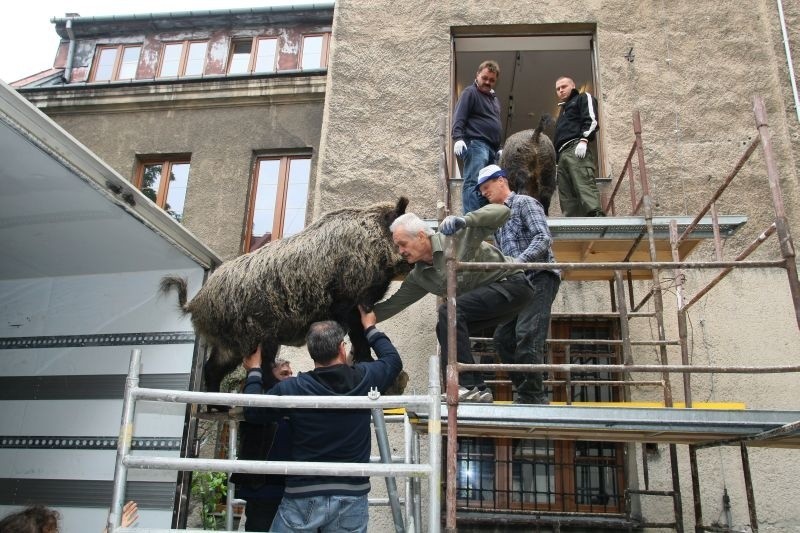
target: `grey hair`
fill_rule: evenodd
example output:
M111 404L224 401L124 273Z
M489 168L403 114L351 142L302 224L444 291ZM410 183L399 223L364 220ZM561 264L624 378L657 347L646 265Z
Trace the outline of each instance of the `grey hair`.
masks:
M315 362L324 364L328 363L338 356L339 346L344 339L345 335L345 331L337 322L329 320L312 323L306 337L307 348L311 357Z
M434 232L427 224L414 213L409 212L402 215L395 219L390 226L390 230L392 233L401 228L410 235L416 235L421 231L427 236L432 236Z

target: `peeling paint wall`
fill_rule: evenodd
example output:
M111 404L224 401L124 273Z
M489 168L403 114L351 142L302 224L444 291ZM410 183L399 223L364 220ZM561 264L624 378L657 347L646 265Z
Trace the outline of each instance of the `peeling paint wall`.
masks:
M300 22L285 26L228 27L224 30L216 29L195 29L188 31L155 32L151 27L148 33L131 32L122 34L81 37L76 37L76 51L73 60L73 72L71 82L75 83L88 81L97 46L121 44L141 44L142 48L136 73L136 79L141 80L157 78L164 43L188 41L208 41L208 45L204 75L222 75L226 73L229 54L232 40L241 38L274 37L278 39L278 70L292 70L299 69L299 57L303 35L311 34L328 33L332 30L330 24L308 23ZM62 41L55 63L56 67L65 68L69 41Z

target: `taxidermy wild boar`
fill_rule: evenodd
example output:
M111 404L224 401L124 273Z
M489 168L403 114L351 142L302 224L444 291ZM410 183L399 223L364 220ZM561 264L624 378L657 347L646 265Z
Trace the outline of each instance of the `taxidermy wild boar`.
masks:
M384 296L393 277L409 271L409 266L396 251L389 226L407 208L408 198L402 197L395 203L380 203L364 208L347 208L329 212L295 235L271 242L256 250L226 262L214 272L192 300L187 303L186 279L165 276L161 282L161 291L165 293L177 288L179 304L184 313L190 314L195 331L213 348L204 368L207 391L219 391L221 380L261 343L264 373L269 372L280 345L302 346L311 322L331 319L340 323L349 333L354 361L370 361L372 357L361 323L357 305L362 304L370 307ZM401 393L406 382L399 384Z
M516 192L534 197L542 204L545 214L549 214L550 200L556 188L556 154L552 141L543 131L553 120L549 115L543 115L537 127L532 130L525 130L512 134L505 142L500 159L499 165L508 172L509 187Z

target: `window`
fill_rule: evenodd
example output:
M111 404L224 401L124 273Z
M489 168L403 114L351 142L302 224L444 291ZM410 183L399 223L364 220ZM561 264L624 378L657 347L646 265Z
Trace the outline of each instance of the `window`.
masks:
M252 48L252 40L248 39L249 40L237 40L232 43L230 58L229 63L228 73L235 74L245 73L249 71L250 59Z
M292 235L302 230L305 224L305 219L310 173L311 158L307 155L297 157L259 158L256 163L255 174L251 196L245 243L245 251L251 251L273 240Z
M277 38L254 38L256 39L238 40L233 41L231 49L228 72L230 74L258 73L273 72L276 70L277 51Z
M145 195L179 222L183 219L185 197L188 184L190 164L187 158L176 158L156 161L150 160L140 163L137 173L136 186L140 188Z
M93 73L90 79L93 81L102 81L134 79L136 75L141 48L139 45L129 46L118 45L120 46L104 46L98 48L96 55Z
M322 34L320 35L307 35L303 37L300 65L302 70L325 68L327 64L328 44L329 34Z
M256 40L256 60L254 70L256 72L273 72L276 70L277 48L277 39L273 38L260 38Z
M575 82L579 91L584 90L592 93L598 100L599 123L595 151L598 178L610 176L611 170L605 154L603 137L604 113L596 51L595 26L586 24L569 24L555 29L549 25L498 26L497 36L487 36L494 32L465 26L453 30L455 52L452 96L454 105L462 91L474 81L477 68L483 60L492 59L499 63L501 75L494 89L500 104L504 139L517 132L535 128L544 114L556 118L560 110L555 92L555 78L564 75L570 76ZM555 122L544 130L552 141ZM455 155L450 164L455 169Z
M625 475L624 470L624 443L538 439L487 438L460 437L458 444L457 473L457 509L464 511L470 510L569 513L616 514L624 512ZM573 363L618 364L621 358L617 346L592 344L555 344L551 348L551 360L555 363L569 362ZM619 386L584 385L574 384L567 394L564 377L556 373L550 377L555 383L550 385L554 401L565 401L568 393L571 401L619 401L622 393ZM610 321L554 321L552 337L576 339L618 339L618 333ZM606 372L586 372L580 375L573 373L572 380L616 380L621 378ZM501 380L509 374L497 373L496 398L511 399L510 384Z
M203 41L193 42L186 41L177 43L169 43L164 45L162 55L159 77L198 76L204 73L205 60L207 47L207 42Z

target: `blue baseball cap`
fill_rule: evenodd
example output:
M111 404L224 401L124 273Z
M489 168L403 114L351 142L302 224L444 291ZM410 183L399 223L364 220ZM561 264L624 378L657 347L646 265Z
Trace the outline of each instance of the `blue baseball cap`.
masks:
M482 184L491 179L494 179L500 177L507 177L506 171L497 165L488 165L480 170L478 176L477 185L478 189Z

